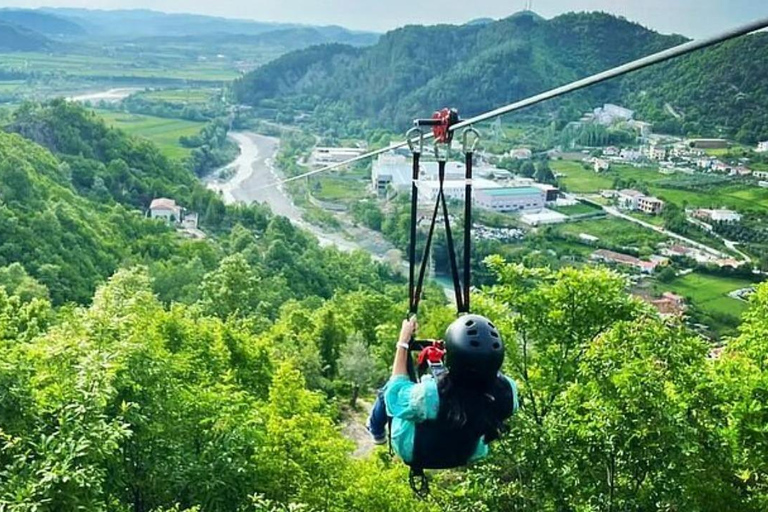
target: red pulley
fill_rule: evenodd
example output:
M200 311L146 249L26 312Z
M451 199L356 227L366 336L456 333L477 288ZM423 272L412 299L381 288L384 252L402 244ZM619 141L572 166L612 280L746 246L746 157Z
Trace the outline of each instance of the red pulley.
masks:
M436 142L449 144L452 141L453 133L450 129L451 126L459 122L459 115L456 109L445 108L434 113L432 119L438 123L433 126L433 134Z

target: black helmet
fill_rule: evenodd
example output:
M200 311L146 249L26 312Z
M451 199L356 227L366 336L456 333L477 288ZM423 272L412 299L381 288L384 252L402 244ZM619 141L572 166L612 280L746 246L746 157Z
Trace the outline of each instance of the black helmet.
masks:
M465 315L454 321L447 329L444 338L446 353L446 365L452 376L461 379L465 379L479 384L491 382L496 376L502 365L504 358L504 345L498 330L490 320L482 316L476 315Z

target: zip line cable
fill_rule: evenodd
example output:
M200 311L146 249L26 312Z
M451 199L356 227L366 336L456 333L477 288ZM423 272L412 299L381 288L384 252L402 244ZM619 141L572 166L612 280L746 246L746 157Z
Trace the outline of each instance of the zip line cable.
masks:
M763 18L707 38L682 44L573 82L487 112L459 122L449 127L451 132L550 100L569 93L657 64L733 39L749 34L768 27L768 18ZM258 188L254 191L263 190L340 168L409 145L409 141L403 141L378 150L368 152L353 158L292 177L276 181ZM434 138L434 134L426 133L421 140L428 140Z

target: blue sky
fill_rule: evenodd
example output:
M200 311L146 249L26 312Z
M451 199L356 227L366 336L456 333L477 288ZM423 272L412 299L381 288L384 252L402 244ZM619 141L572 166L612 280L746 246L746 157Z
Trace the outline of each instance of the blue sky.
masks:
M407 24L461 23L479 17L504 17L526 7L528 0L311 0L160 0L5 0L2 6L11 7L67 6L99 9L148 8L169 12L190 12L240 18L312 24L336 24L355 29L383 31ZM692 37L700 37L760 17L768 17L768 0L532 0L533 10L548 18L567 11L600 10L618 14L664 33L676 32Z

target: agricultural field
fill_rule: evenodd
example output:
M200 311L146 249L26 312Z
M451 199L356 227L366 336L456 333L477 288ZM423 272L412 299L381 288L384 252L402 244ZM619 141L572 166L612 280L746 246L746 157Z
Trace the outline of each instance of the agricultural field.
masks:
M588 204L582 203L578 203L578 204L570 206L552 207L548 208L568 216L574 216L592 214L600 212L601 210L595 206Z
M648 229L643 229L626 220L615 218L579 221L565 224L552 228L559 234L577 237L583 233L597 237L600 241L617 247L631 247L639 249L652 250L659 244L667 240L664 235Z
M203 128L204 123L184 120L155 117L151 116L99 110L95 112L106 121L108 125L121 129L130 134L146 138L156 144L165 155L171 158L180 159L187 157L191 150L182 146L179 141L180 136L194 136Z
M207 103L217 95L221 94L220 89L206 88L194 89L187 88L183 89L165 89L149 91L140 93L142 98L153 101L163 101L172 103L193 104L203 105Z
M585 169L580 162L568 161L552 161L551 166L552 170L565 176L559 179L569 192L578 193L596 193L603 189L612 189L617 178L625 180L633 179L646 188L649 193L679 206L687 205L691 207L714 208L724 207L744 211L768 210L768 189L760 188L731 180L718 176L677 174L665 175L652 168L638 168L622 165L615 165L608 172L596 173L590 169Z
M713 319L709 322L716 331L722 333L732 332L732 328L725 324L722 318L731 318L735 323L748 306L747 302L729 297L728 293L740 289L747 288L755 284L744 279L716 276L698 273L692 273L678 278L668 283L657 283L656 287L658 292L671 291L684 297L696 308L705 314L712 315Z
M158 79L171 79L222 82L236 78L239 74L232 63L228 61L191 61L174 55L156 58L147 58L142 54L132 56L127 54L93 55L85 53L59 54L21 52L23 53L0 53L0 69L52 75L53 76L129 78Z
M359 200L365 197L369 194L367 190L367 182L360 179L350 178L331 177L322 179L315 181L312 185L312 195L317 199L322 201L343 202L350 202Z

